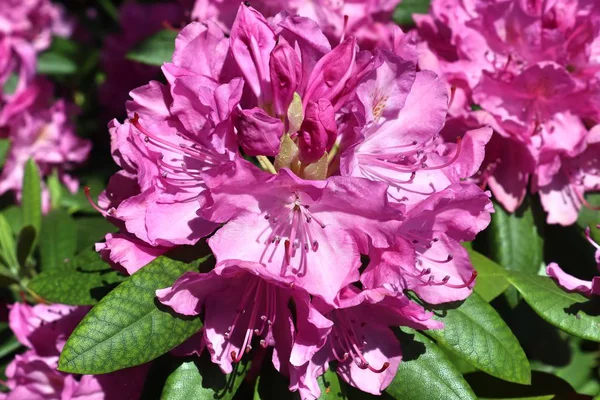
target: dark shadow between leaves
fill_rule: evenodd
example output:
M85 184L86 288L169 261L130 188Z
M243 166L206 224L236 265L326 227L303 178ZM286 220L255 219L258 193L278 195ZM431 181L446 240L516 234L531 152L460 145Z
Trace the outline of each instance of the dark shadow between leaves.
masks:
M416 360L422 355L426 353L426 348L425 344L417 340L416 339L416 335L413 333L408 333L404 332L398 328L392 328L395 334L401 344L402 352L402 361L405 362Z
M479 399L480 398L499 399L532 397L536 396L555 395L554 399L563 399L576 400L591 399L592 397L577 394L575 390L565 381L558 377L548 373L537 371L533 371L531 385L522 385L504 381L481 372L477 372L466 374L465 378Z
M102 286L97 287L93 288L90 289L90 297L94 299L95 300L99 301L104 297L111 291L117 287L120 283L120 282L109 283L106 281L102 281Z
M565 308L564 310L567 314L576 316L576 318L581 318L577 313L582 312L590 316L595 317L600 316L600 299L596 298L592 298L585 302L581 303L575 303L570 306Z

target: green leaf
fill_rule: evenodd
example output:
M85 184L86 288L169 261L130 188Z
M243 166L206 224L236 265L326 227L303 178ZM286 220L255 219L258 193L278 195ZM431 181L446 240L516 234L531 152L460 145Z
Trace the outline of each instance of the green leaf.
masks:
M427 331L428 335L436 340L439 346L444 348L464 359L480 370L499 378L507 381L524 384L530 383L531 372L528 360L518 341L509 328L495 310L476 293L472 293L458 308L448 310L444 318L435 318L444 322L444 328L440 330L433 330Z
M57 52L47 51L39 55L38 60L38 65L37 70L39 74L48 75L64 75L73 74L77 69L77 65L70 59L64 55Z
M62 194L62 188L58 174L58 171L55 169L51 175L47 177L46 181L50 196L51 206L53 210L60 207L60 202Z
M161 400L186 400L191 399L206 400L210 399L229 400L233 399L249 368L249 363L235 363L233 372L227 375L223 374L217 365L211 362L206 352L200 359L182 362L168 377L163 388L161 396Z
M592 228L590 232L592 237L596 242L600 243L600 229L595 229L596 225L600 224L600 210L596 210L586 207L582 207L580 211L577 223L583 230L588 227ZM590 193L585 196L587 201L591 204L595 206L600 206L600 193Z
M469 255L472 263L478 273L474 289L482 298L488 302L490 302L510 287L510 284L506 277L506 271L500 266L480 253L472 249L468 249Z
M6 263L8 268L15 275L18 271L18 265L19 265L16 252L16 245L11 228L3 214L0 214L0 254Z
M341 382L339 377L335 371L334 372L330 367L323 375L318 378L318 381L321 392L320 400L344 400L348 399L345 388L346 384L345 382Z
M425 14L429 11L430 0L403 0L396 8L394 12L393 18L396 23L400 25L415 25L412 17L413 14Z
M92 207L83 190L79 190L77 193L73 194L66 190L63 190L60 201L62 207L66 208L71 214L76 212L94 214L98 215L98 211ZM95 200L105 187L105 182L98 178L92 178L85 181L85 186L90 187L90 197Z
M101 259L100 255L91 248L77 255L73 260L66 263L63 261L35 276L29 283L28 288L49 302L73 305L95 305L98 301L118 284L127 278L114 270Z
M159 66L171 60L175 46L175 39L178 33L176 31L165 29L144 40L136 46L127 54L127 58L144 64Z
M23 222L23 226L30 226L34 228L36 234L40 233L42 220L41 201L41 195L42 191L40 174L38 168L33 159L29 159L26 164L24 174L22 196Z
M512 271L508 276L509 280L521 294L525 300L538 315L551 324L573 335L590 340L600 342L600 318L592 316L588 314L591 301L578 293L569 293L558 287L554 281L547 277L531 275Z
M22 344L17 340L15 336L10 336L6 341L1 344L0 345L0 359L5 357L15 352L20 348L22 347Z
M18 85L19 77L16 73L12 72L6 81L2 89L3 93L10 95L14 93Z
M10 146L11 143L9 139L0 139L0 167L2 167L6 161L6 157L8 153Z
M543 263L543 239L538 227L543 224L536 224L537 213L535 216L528 198L515 213L509 214L500 206L496 204L495 210L488 231L490 245L489 252L492 259L509 270L536 274L539 270ZM508 290L507 299L514 308L520 299L514 290Z
M187 271L197 270L199 262L188 264L175 261L165 257L160 257L137 272L102 299L86 316L74 331L65 345L59 361L59 371L81 374L97 374L106 373L148 362L165 353L181 343L198 331L203 326L199 317L186 318L176 315L171 309L160 304L155 297L155 291L172 285L177 278Z
M410 329L403 329L406 333L402 333L400 340L403 352L403 360L394 379L386 391L396 399L427 400L463 400L476 399L475 395L460 373L446 356L433 342L423 335Z
M75 220L77 227L77 249L81 251L85 248L94 244L94 243L103 241L107 233L116 232L117 228L101 216L96 217L86 217L78 218Z
M77 229L75 222L66 211L59 209L55 209L43 217L40 238L40 264L42 271L48 271L52 269L60 269L63 264L74 256L76 251Z
M2 212L2 214L6 219L12 231L14 236L18 235L21 230L23 226L23 214L21 208L13 205L5 208Z

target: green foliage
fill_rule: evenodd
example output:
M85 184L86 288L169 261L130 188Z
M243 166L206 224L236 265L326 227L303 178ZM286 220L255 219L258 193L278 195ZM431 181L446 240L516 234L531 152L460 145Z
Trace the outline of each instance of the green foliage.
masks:
M80 217L75 220L77 233L76 246L77 250L82 250L93 245L95 243L102 241L107 233L111 233L116 232L117 228L100 215L96 217Z
M199 262L187 264L164 257L159 257L121 284L100 301L86 316L71 335L62 352L59 364L59 371L82 374L96 374L110 372L148 362L165 353L184 341L199 330L202 325L199 317L192 318L177 316L173 311L159 303L155 296L156 290L170 286L179 276L188 271L197 270Z
M38 60L38 73L48 75L66 75L75 73L77 69L77 65L73 61L62 54L50 51L48 51L39 55Z
M491 375L512 382L526 384L530 383L530 367L526 356L518 341L509 328L493 308L483 299L474 292L459 308L449 309L443 318L437 318L444 322L444 328L440 330L431 330L426 333L436 340L439 345L467 361L480 370L486 372Z
M429 11L430 0L404 0L400 3L399 3L394 12L393 18L396 23L400 25L414 25L413 14L425 14Z
M29 159L26 164L24 173L22 197L23 225L33 227L36 233L40 232L42 220L41 201L41 197L42 189L40 173L38 168L33 159Z
M136 46L127 54L127 58L144 64L159 66L166 62L170 61L175 48L175 39L178 32L174 30L165 29L144 40Z
M222 373L217 365L211 362L206 351L203 357L188 361L183 361L167 378L161 394L161 400L186 400L190 399L207 400L211 399L228 400L232 400L250 367L248 363L239 363L234 365L234 371L230 374L226 375Z
M60 260L33 278L28 285L29 289L48 301L58 303L73 305L94 305L113 288L126 278L113 269L101 259L99 254L90 248L68 261Z
M433 342L423 335L409 329L404 329L400 337L403 351L403 360L393 381L385 391L396 399L427 400L461 400L478 399L460 373L445 355Z
M8 139L0 139L0 167L1 167L5 164L7 154L10 147L10 140Z
M586 207L582 207L579 214L577 225L584 229L588 227L592 229L590 232L592 237L596 242L600 243L600 229L594 229L600 222L600 210L596 210ZM591 193L586 196L586 200L591 204L595 206L600 206L600 193Z
M538 276L517 272L512 272L507 276L513 286L519 291L525 300L543 319L567 332L585 339L596 341L600 341L600 318L589 314L594 308L593 302L578 293L568 293L556 285L554 281L547 277Z
M510 284L506 277L506 270L499 265L475 250L468 249L471 261L478 273L474 290L485 300L490 302L509 288Z
M54 269L60 269L63 264L74 256L76 251L77 237L77 225L71 216L65 210L57 209L52 211L43 217L39 244L40 250L40 268L44 271L48 271Z
M508 213L499 205L495 206L495 212L492 216L492 220L487 232L489 241L488 245L491 258L507 269L514 271L518 271L535 274L543 264L543 239L538 220L537 210L534 210L527 199L520 208L513 214ZM514 290L508 290L507 299L512 306L517 305L519 298Z

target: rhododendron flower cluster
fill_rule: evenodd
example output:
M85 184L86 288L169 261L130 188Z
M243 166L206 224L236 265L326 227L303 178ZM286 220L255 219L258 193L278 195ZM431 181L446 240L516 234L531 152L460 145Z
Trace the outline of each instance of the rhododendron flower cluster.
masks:
M228 34L214 22L190 23L178 35L172 61L162 66L167 83L152 82L131 92L132 101L127 102L128 120L110 122L113 158L122 169L111 178L97 208L121 229L96 246L103 256L131 274L174 246L194 244L206 236L217 263L213 270L205 273L188 272L170 287L156 291L160 301L182 315L204 315L203 340L212 360L226 373L254 346L273 347L272 364L290 379L290 390L299 390L303 398L318 398L320 390L316 379L336 360L338 374L353 386L377 395L392 381L402 356L400 345L390 326L406 326L422 329L440 328L442 324L404 293L410 290L429 304L463 300L472 292L476 274L460 242L472 240L489 222L493 209L488 195L475 184L464 181L479 169L491 131L489 126L455 134L463 138L449 143L440 136L449 106L444 84L431 71L416 71L414 48L400 43L396 49L361 50L354 37L348 36L333 46L314 20L281 12L269 21L258 12L242 3Z
M556 280L561 287L568 291L574 291L579 292L587 296L596 296L600 295L600 276L596 276L590 281L581 280L566 273L555 263L550 263L547 268L546 271L548 275ZM593 240L590 235L590 229L586 228L585 234L587 239L595 249L595 258L599 271L600 269L600 245ZM596 228L600 229L600 225Z
M581 205L591 207L584 197L587 192L598 190L600 182L600 150L597 124L600 116L600 93L598 47L600 40L600 9L597 2L584 0L530 1L507 0L497 1L474 0L470 1L433 0L430 14L415 16L422 42L419 46L420 67L435 70L447 83L453 98L450 113L453 125L470 126L485 122L493 126L495 133L486 150L486 158L479 175L479 180L490 187L496 198L510 212L515 211L524 199L528 185L532 193L539 193L549 223L567 225L575 223Z
M139 398L148 366L141 366L105 375L90 375L76 376L57 371L59 355L69 335L88 311L88 307L78 307L55 304L50 305L40 304L33 306L23 303L16 303L11 306L9 317L9 325L19 342L28 349L24 353L16 355L6 369L7 381L1 383L9 388L9 393L0 393L0 398L8 400L17 400L21 399L36 400L58 399L63 400L90 398L111 400L109 399Z
M36 76L37 54L50 45L52 35L63 36L70 34L71 25L64 16L61 8L47 1L5 1L0 2L0 97L0 139L9 139L10 145L0 177L0 195L12 190L20 200L24 167L28 159L34 159L43 175L50 175L55 171L69 190L76 192L78 181L66 173L74 167L85 161L90 150L91 144L77 137L70 119L71 112L68 105L62 100L54 101L52 84L40 76ZM44 210L49 210L49 193L44 190Z
M291 15L299 15L315 21L327 38L336 43L345 35L351 35L357 39L363 49L373 49L377 47L391 48L394 44L394 38L397 28L391 20L392 13L399 0L383 0L379 1L365 0L341 1L279 0L256 0L246 3L259 11L266 17L272 17L283 11L287 12ZM235 20L240 0L221 0L217 1L203 0L196 0L190 14L192 19L200 22L210 20L215 21L224 32L229 32Z

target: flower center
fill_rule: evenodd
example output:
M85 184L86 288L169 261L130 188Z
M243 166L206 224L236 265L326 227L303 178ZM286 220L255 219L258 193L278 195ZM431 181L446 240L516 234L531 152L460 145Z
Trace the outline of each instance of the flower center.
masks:
M359 335L360 330L366 326L366 323L347 318L347 314L344 310L340 309L332 311L329 317L334 323L329 342L334 357L341 363L348 361L351 357L359 368L364 369L368 369L376 373L382 373L390 366L389 362L384 362L380 368L374 368L366 359L363 352L367 344L365 334Z
M242 296L238 305L234 319L227 329L224 335L227 343L222 351L225 355L235 339L239 345L240 352L233 350L230 353L233 362L239 362L242 358L244 353L248 353L252 349L251 343L254 336L260 337L260 345L265 348L273 344L272 333L272 327L276 320L277 304L277 288L270 284L259 278L252 278Z
M326 225L322 222L309 211L310 206L302 203L297 193L294 193L295 198L291 205L286 206L282 212L276 215L266 214L263 217L270 222L271 230L270 234L264 242L266 247L263 255L268 255L268 261L271 262L274 254L281 242L283 242L285 255L282 268L282 272L288 269L294 260L297 266L292 268L292 272L299 275L305 274L307 269L307 260L306 255L311 251L316 252L319 247L319 243L314 234L313 229L317 228L324 229ZM272 250L268 249L272 246Z

